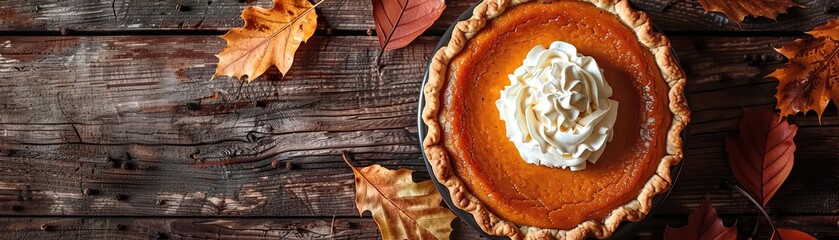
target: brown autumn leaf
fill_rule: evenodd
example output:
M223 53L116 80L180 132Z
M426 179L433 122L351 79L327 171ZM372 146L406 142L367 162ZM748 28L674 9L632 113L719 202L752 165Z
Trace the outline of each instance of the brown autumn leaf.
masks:
M813 38L799 39L776 50L788 58L789 62L782 67L777 69L766 77L776 77L779 81L776 96L778 102L777 108L781 110L781 116L814 110L820 119L831 98L838 107L839 104L839 66L839 18L835 18L824 25L807 32Z
M816 238L804 232L798 230L788 229L778 229L778 234L772 238L774 239L783 240L816 240ZM777 235L780 235L780 238L777 237Z
M381 48L385 50L389 50L401 48L406 46L432 25L441 15L446 6L444 0L372 0L374 21L377 34Z
M707 197L704 202L692 213L689 216L687 225L680 228L673 228L668 225L665 230L664 237L665 240L737 240L737 231L736 227L725 227L722 221L718 216L716 211L710 203L710 201Z
M785 14L790 7L802 7L804 6L796 3L791 0L698 0L706 12L721 12L739 24L744 20L746 16L759 16L766 17L770 19L774 19L780 14Z
M284 76L287 73L293 62L294 54L302 42L308 40L314 33L317 23L317 16L313 8L322 2L322 0L314 6L306 0L274 0L274 5L272 9L250 6L243 11L241 16L246 24L241 28L233 28L221 37L226 40L227 44L217 56L219 61L213 77L226 76L241 78L247 75L248 81L252 81L261 75L272 66L276 66Z
M793 166L793 154L796 148L793 139L797 131L797 126L789 124L785 121L781 121L780 116L776 114L771 107L760 107L758 108L745 108L739 124L740 133L736 136L728 136L726 140L726 150L729 156L728 161L734 176L748 193L764 206L776 192L788 176Z
M422 239L448 239L452 230L451 223L456 217L450 210L441 206L442 198L432 181L428 180L417 183L413 182L411 175L413 171L405 169L390 170L379 165L375 165L359 168L352 166L344 153L343 159L352 169L355 177L356 195L356 205L360 215L366 210L370 211L382 234L383 240Z

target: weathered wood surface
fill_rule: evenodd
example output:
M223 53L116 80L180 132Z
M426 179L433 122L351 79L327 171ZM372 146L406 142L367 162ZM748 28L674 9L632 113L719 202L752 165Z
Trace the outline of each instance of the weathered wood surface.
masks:
M28 239L32 238L53 239L59 238L90 239L233 239L381 239L373 219L356 217L303 219L285 218L280 219L270 218L117 218L110 217L102 218L38 218L23 217L19 218L0 219L0 236L12 239ZM839 239L838 216L784 216L776 218L776 224L780 227L799 230L811 233L819 239ZM642 228L621 239L661 239L666 224L678 227L687 223L686 218L682 216L676 217L650 217ZM742 216L722 215L726 226L732 226L737 218L736 226L742 239L751 234L757 218L752 216ZM452 239L476 239L480 236L460 221L454 221ZM756 239L768 239L771 233L764 220L762 229L756 235Z
M341 151L350 151L361 166L376 163L391 167L408 167L426 175L419 151L416 129L417 100L424 66L437 38L425 37L404 49L385 53L379 70L373 63L378 51L375 37L316 37L302 47L288 76L281 80L276 72L267 75L270 81L259 80L245 85L228 78L210 80L216 59L212 54L222 47L223 41L213 36L129 37L25 37L1 38L0 84L7 90L0 93L0 173L0 214L23 215L270 216L355 216L352 173L340 159ZM732 180L724 151L724 136L735 131L742 107L772 104L776 80L761 77L781 62L770 47L791 40L787 38L712 38L674 37L674 46L689 74L688 99L694 112L683 174L669 199L658 212L665 214L686 214L709 194L723 213L751 213L756 212L740 195L717 186L723 180ZM795 166L789 179L768 206L771 212L796 214L835 214L839 209L838 166L834 160L839 158L839 120L835 108L831 106L820 125L813 115L792 118L800 126ZM767 59L755 62L745 61L743 55ZM285 170L284 162L293 162L294 170ZM281 164L279 168L271 167L272 160Z
M216 30L242 26L239 14L244 7L252 5L271 7L271 1L239 0L188 0L137 1L127 0L4 0L0 7L0 30L33 31L57 31L65 29L92 31L113 30L182 30L193 29ZM795 0L807 8L791 8L788 14L781 15L776 22L766 18L749 18L740 25L719 13L706 13L696 0L633 0L637 8L650 14L658 25L667 31L805 31L822 24L831 18L839 16L839 0ZM366 31L373 28L372 6L369 0L326 0L318 9L321 29L328 28L349 31ZM466 9L476 0L447 0L447 7L441 19L431 28L431 32L439 33L445 30Z
M414 168L416 180L428 179L419 151L416 123L419 86L427 59L440 35L473 1L451 0L440 21L408 48L386 52L379 67L373 62L379 52L375 37L364 36L373 25L368 0L327 0L318 8L320 32L298 51L295 64L282 81L277 71L268 72L265 79L246 84L225 77L210 81L223 40L211 35L241 25L240 10L249 5L270 6L270 1L234 0L86 1L0 0L0 229L0 238L127 238L220 238L377 239L379 234L370 217L359 218L353 202L352 173L340 159L341 151L350 151L357 165L381 164L390 168ZM777 20L748 19L740 26L717 13L705 13L695 0L637 0L636 6L653 16L655 23L670 34L673 45L688 75L688 99L693 112L684 169L670 197L631 239L660 239L666 223L684 225L687 214L708 195L729 225L736 219L742 238L750 232L757 213L741 195L719 186L721 181L733 181L724 152L724 136L736 132L742 106L773 105L776 79L762 78L785 60L771 49L838 15L839 0L795 0L808 8L792 10ZM839 239L839 111L831 104L820 123L813 114L791 117L799 127L795 165L791 174L767 208L782 227L804 230L822 239ZM474 239L478 235L457 221L452 239ZM194 36L97 36L147 33L198 35ZM37 37L29 35L57 35L62 28L71 35L98 35ZM769 236L764 222L759 237ZM283 167L288 161L294 166L290 171Z
M265 218L212 218L145 218L141 219L131 218L97 218L93 219L77 218L26 218L0 219L0 226L7 226L0 229L0 239L30 239L34 238L47 239L65 238L82 239L240 239L382 239L372 218L354 218L321 218L317 219L307 218L303 219L285 218L281 219ZM451 239L475 239L479 237L476 232L469 230L467 226L458 221L453 223L454 233Z

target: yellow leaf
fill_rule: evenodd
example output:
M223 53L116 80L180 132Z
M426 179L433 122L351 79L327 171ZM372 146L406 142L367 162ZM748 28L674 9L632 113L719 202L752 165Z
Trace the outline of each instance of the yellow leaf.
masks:
M351 165L344 154L343 159L352 169L355 177L356 195L356 205L361 215L366 209L370 211L382 234L383 240L422 239L448 239L452 229L450 225L452 220L457 217L448 209L441 207L442 196L437 192L434 184L429 180L417 183L413 182L411 175L413 171L405 169L390 170L378 165L356 168Z
M781 109L781 116L814 110L820 119L831 98L838 106L839 93L839 18L835 18L824 25L816 28L809 32L812 38L797 40L776 50L788 58L790 61L767 76L776 78L780 81L776 91L777 109Z
M774 19L780 14L786 13L788 8L793 7L804 7L801 5L796 3L791 0L699 0L700 5L702 5L706 12L721 12L738 23L742 23L746 16L759 16L766 17L770 19Z
M274 0L274 6L271 10L252 6L245 9L241 16L246 24L241 28L233 28L221 37L226 40L227 44L218 55L219 61L213 77L226 76L241 78L247 75L248 81L252 81L261 75L272 66L276 66L284 76L291 67L295 53L299 46L313 35L317 25L317 16L313 8L322 2L322 0L314 6L306 0Z

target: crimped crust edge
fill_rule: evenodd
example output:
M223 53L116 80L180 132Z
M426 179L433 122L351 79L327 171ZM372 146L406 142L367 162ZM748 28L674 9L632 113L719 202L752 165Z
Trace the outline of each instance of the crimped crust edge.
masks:
M622 220L639 221L648 214L652 206L653 196L667 190L672 184L670 167L680 162L683 156L681 133L689 122L690 112L684 95L685 75L672 53L669 40L661 34L654 32L650 19L645 13L633 10L627 0L578 0L590 3L615 15L628 27L634 31L639 42L650 50L668 86L669 108L673 115L666 139L666 154L661 160L654 175L645 183L637 198L611 211L602 222L587 220L570 229L550 229L528 226L518 226L511 222L500 218L483 206L481 202L467 190L460 178L453 174L449 161L449 155L442 146L441 137L442 128L437 120L441 98L441 91L450 60L458 54L466 44L468 40L480 31L486 23L502 14L506 8L534 0L484 0L475 7L471 18L456 23L450 41L435 53L429 68L429 75L423 91L426 103L422 111L422 119L428 127L427 135L423 140L423 149L438 181L448 189L455 207L471 213L481 229L491 235L507 236L513 239L582 239L592 236L603 239L610 237Z

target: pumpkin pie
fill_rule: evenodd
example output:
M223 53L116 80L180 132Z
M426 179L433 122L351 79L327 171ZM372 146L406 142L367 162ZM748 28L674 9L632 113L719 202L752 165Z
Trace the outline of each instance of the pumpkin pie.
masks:
M669 40L653 30L648 16L631 8L627 0L566 0L544 1L514 0L486 0L476 5L471 18L456 23L450 40L434 54L424 89L426 105L422 111L422 119L429 129L422 146L439 182L448 189L455 206L473 215L479 226L488 234L520 239L582 239L587 237L608 238L623 220L640 221L649 213L654 195L665 192L671 185L670 167L681 161L683 153L680 135L688 122L690 113L683 94L685 76L672 54Z

